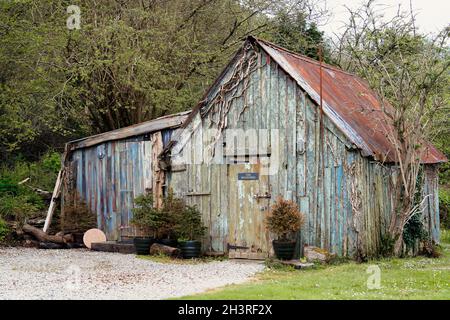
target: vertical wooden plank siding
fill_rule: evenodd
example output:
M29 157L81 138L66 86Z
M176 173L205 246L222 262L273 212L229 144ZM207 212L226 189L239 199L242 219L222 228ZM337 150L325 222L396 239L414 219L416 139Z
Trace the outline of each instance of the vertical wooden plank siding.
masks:
M208 230L203 242L205 251L227 251L227 241L243 242L262 239L261 227L252 228L252 224L241 225L241 221L253 221L259 225L264 222L261 216L253 217L255 201L250 193L270 191L272 204L278 195L296 201L305 216L305 224L300 233L301 244L316 245L343 256L359 254L375 256L379 250L381 236L386 232L392 207L391 177L396 174L396 169L388 164L382 164L361 156L360 152L326 116L322 120L319 108L291 78L263 52L258 52L257 67L248 77L248 86L244 87L243 81L236 86L241 95L233 97L227 94L216 100L215 95L224 83L219 83L211 92L202 110L183 131L185 144L173 148L187 153L190 158L183 166L174 166L169 174L163 175L157 164L157 156L170 139L171 131L165 131L151 135L151 142L144 135L130 139L108 142L97 146L76 150L73 154L71 162L75 188L97 214L99 226L107 233L109 240L136 234L129 224L134 197L151 189L161 195L163 183L172 188L177 196L184 197L188 204L198 206ZM271 164L277 164L277 172L267 177L268 190L258 190L245 181L235 181L234 177L241 168L235 165L230 169L235 160L245 160L245 157L223 157L228 163L215 164L205 163L206 151L203 147L210 141L208 129L215 129L224 118L227 129L278 129L279 141L270 145L272 151L279 147L279 159L270 158ZM437 189L437 170L435 166L426 166L423 193L429 196L424 214L424 219L432 239L439 242L439 221ZM225 81L231 77L234 65L230 65L224 76ZM231 107L226 115L224 101L230 101ZM231 229L234 239L229 239ZM243 239L244 234L253 239ZM253 170L250 163L246 170ZM230 216L230 212L235 212L236 216Z
M98 226L106 233L108 240L117 240L139 234L139 230L130 225L134 198L141 194L157 189L160 196L164 180L163 172L153 165L154 161L161 151L164 145L170 138L171 133L167 129L162 135L159 131L150 138L157 142L155 147L146 134L132 138L107 142L99 145L75 150L68 165L73 174L72 189L80 194L92 211L96 213Z

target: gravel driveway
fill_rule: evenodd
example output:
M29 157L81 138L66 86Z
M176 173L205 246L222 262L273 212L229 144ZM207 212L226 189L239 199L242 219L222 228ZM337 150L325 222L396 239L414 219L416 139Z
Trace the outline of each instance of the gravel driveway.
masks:
M173 264L159 263L144 259L137 258L133 255L90 251L86 249L58 250L42 250L26 248L0 248L0 299L162 299L187 295L202 292L206 290L234 283L240 283L246 281L256 273L263 270L264 266L257 262L217 261L194 264Z

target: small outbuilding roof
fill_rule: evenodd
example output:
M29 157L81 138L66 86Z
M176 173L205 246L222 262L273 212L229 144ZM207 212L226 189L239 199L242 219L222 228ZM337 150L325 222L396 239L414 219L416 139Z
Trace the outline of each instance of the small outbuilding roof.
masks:
M165 116L126 127L114 130L68 142L66 145L66 150L71 151L92 146L109 141L119 140L148 133L155 132L161 130L180 127L189 115L190 111L185 111L178 113Z

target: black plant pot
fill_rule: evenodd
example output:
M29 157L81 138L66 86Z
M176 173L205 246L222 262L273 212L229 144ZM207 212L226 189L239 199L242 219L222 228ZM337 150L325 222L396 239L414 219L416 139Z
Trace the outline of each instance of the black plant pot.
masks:
M287 241L273 240L272 244L277 258L281 260L290 260L293 258L295 250L296 242L297 241Z
M182 257L185 259L196 258L200 257L201 251L201 242L196 240L193 240L189 241L184 241L179 243L179 247L181 251Z
M150 253L150 249L151 245L155 242L155 239L151 237L136 237L133 239L134 247L135 245L136 254L141 255L149 255Z
M156 242L160 244L176 248L178 246L178 242L177 239L171 239L165 238L163 239L158 239Z

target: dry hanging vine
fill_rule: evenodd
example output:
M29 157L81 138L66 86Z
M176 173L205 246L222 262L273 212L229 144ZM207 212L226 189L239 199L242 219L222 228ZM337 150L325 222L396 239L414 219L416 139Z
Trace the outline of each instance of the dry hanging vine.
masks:
M214 157L215 146L219 140L224 129L227 128L228 123L227 116L231 108L233 101L242 97L244 98L242 109L239 112L236 121L237 123L248 106L246 93L250 84L250 75L258 68L258 54L252 44L248 43L243 49L243 53L237 61L230 77L225 83L221 85L216 95L209 104L209 107L201 111L202 116L208 113L213 108L217 109L218 119L216 122L211 115L210 118L210 129L214 125L217 127L217 132L209 145L212 153L212 157Z

